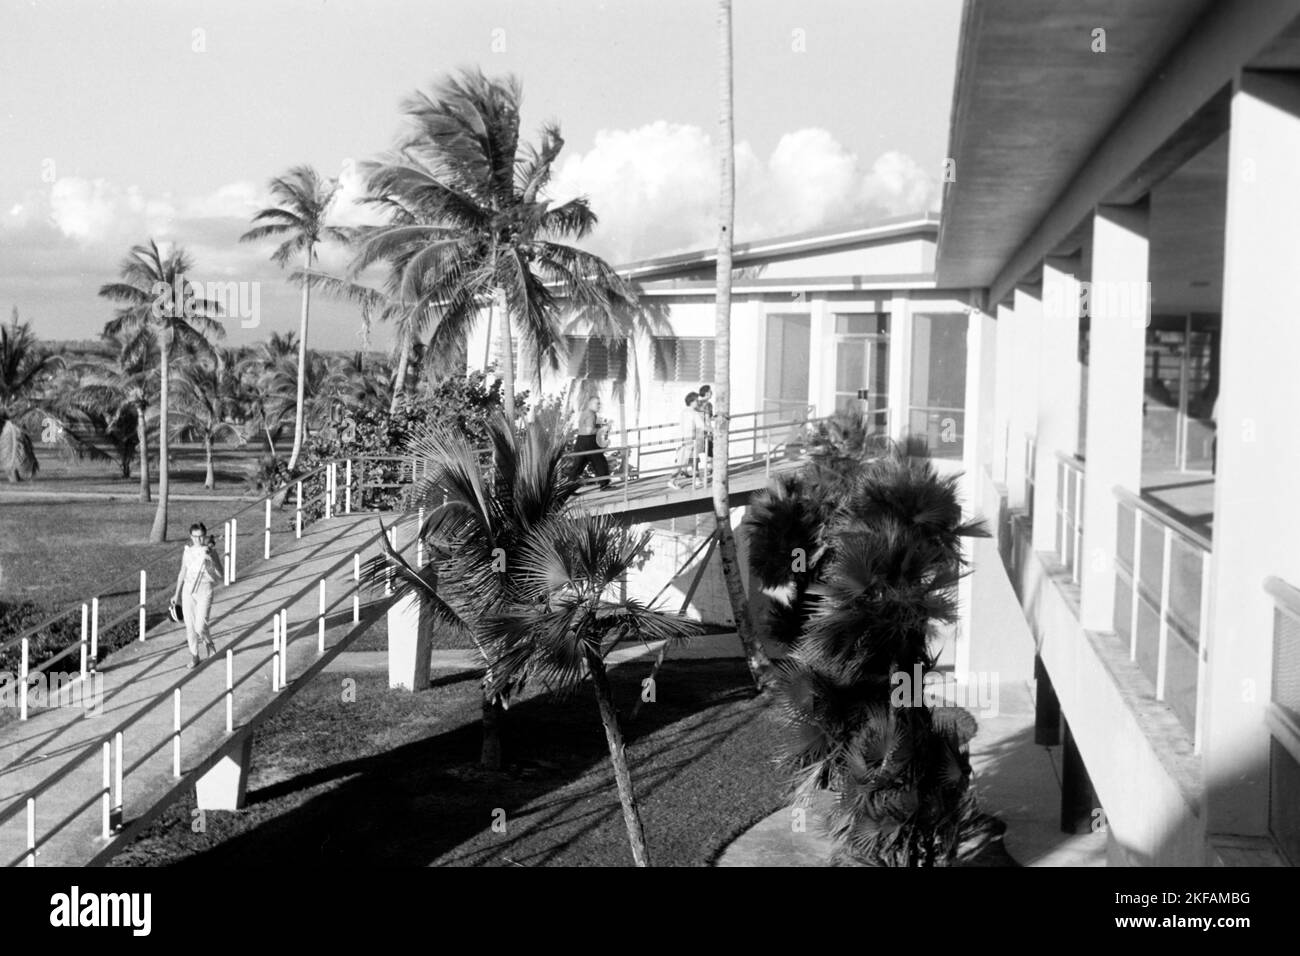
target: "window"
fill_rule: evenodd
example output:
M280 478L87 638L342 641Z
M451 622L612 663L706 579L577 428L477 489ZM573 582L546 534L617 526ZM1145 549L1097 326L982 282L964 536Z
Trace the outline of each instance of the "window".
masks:
M910 434L925 438L931 455L937 458L962 458L964 451L964 415L965 411L967 319L965 315L919 315L914 316L911 364L911 385L909 427Z
M627 376L627 342L621 341L611 344L599 338L566 336L566 341L569 352L569 362L568 373L570 377L584 379L625 380Z
M656 381L698 383L714 381L715 375L715 340L711 338L683 338L655 337L652 342L654 357L654 377Z

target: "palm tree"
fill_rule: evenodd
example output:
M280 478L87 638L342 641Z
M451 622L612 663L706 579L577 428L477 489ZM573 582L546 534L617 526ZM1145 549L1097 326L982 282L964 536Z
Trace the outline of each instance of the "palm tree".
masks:
M99 290L100 296L123 304L104 328L104 335L134 342L140 337L151 334L158 347L160 392L159 411L159 501L149 539L155 544L166 540L169 497L168 428L170 365L171 353L210 354L213 348L208 338L224 338L225 328L212 317L220 314L219 304L198 297L186 275L194 266L189 256L178 247L165 257L153 239L146 245L134 246L120 267L121 282L105 284Z
M613 517L577 515L544 521L527 536L516 559L519 567L511 601L488 621L486 646L495 679L511 684L536 676L552 687L571 689L590 676L605 733L634 863L642 867L650 865L645 839L605 662L610 652L623 641L679 643L695 632L696 625L686 619L658 611L632 599L611 600L608 596L643 553L653 534L648 530L637 534Z
M411 438L405 452L419 460L422 478L412 491L411 507L426 507L428 516L421 532L429 559L425 568L415 569L391 553L388 560L397 566L406 589L396 588L398 595L420 588L434 602L441 619L468 632L489 666L484 688L482 766L499 770L502 760L500 726L504 702L521 688L494 676L484 647L490 617L512 601L522 567L510 555L519 555L530 535L544 522L563 515L575 490L562 463L563 437L533 421L519 434L502 409L488 420L487 429L492 451L488 457L466 436L442 424L429 425ZM368 567L372 575L382 575L391 565L381 561Z
M929 705L897 689L920 674L922 683L935 664L929 641L935 624L956 619L956 586L965 569L961 539L988 534L980 521L965 522L957 491L958 477L939 477L928 459L908 455L910 446L896 446L885 456L856 464L837 499L816 491L816 475L806 482L787 482L752 511L749 521L760 526L751 555L752 570L768 585L785 593L780 603L797 593L803 605L791 621L798 642L777 688L784 716L791 729L784 767L797 779L796 794L824 785L839 794L830 819L838 863L917 866L948 865L973 857L1000 832L1000 823L980 812L969 784L968 743L975 730L973 717L961 708ZM809 548L812 559L800 581L758 545Z
M263 209L252 218L253 227L240 237L241 242L259 240L270 237L286 237L273 253L270 259L283 268L294 255L302 254L305 272L312 270L317 244L330 239L348 242L349 234L346 229L325 225L325 217L338 188L336 180L322 180L311 166L297 166L284 175L271 180L270 188L279 205ZM300 325L298 366L301 372L298 382L294 442L289 464L290 469L295 468L301 453L304 434L304 374L307 367L306 355L310 292L310 283L302 283L302 304Z
M142 334L108 337L114 355L96 361L81 363L74 368L80 380L70 398L71 405L94 422L106 433L118 432L129 423L135 430L134 448L139 453L140 473L139 501L146 503L151 500L149 473L149 445L148 436L151 411L158 403L160 384L153 357L157 346L152 330L145 330ZM129 463L123 462L123 477L129 477Z
M511 415L516 394L513 339L516 327L526 349L558 367L560 343L555 303L564 298L571 307L605 309L614 301L634 301L633 293L604 260L558 240L583 239L597 221L585 197L554 205L543 195L564 142L555 123L543 126L539 147L519 143L520 85L514 77L491 81L476 69L445 80L431 95L417 92L402 105L416 127L391 156L369 166L368 186L375 200L395 211L392 222L362 231L352 274L381 259L395 263L401 271L400 298L417 312L433 305L441 313L428 347L437 355L461 346L484 306L488 306L489 338L497 317L502 337L502 377Z
M771 662L754 632L730 519L728 460L729 456L730 352L732 254L735 191L734 174L734 132L732 90L732 37L730 0L719 0L718 13L720 52L720 102L719 125L720 195L716 274L716 313L715 320L716 378L713 492L713 506L720 564L738 633L752 678L760 692L770 682Z
M0 326L0 470L10 483L33 478L40 468L31 439L23 426L35 424L42 412L49 413L50 402L45 394L46 379L61 367L61 359L42 348L27 323L21 323L15 306L9 326Z
M216 487L213 457L214 443L224 440L233 440L242 445L244 440L239 430L228 418L232 404L235 400L235 382L232 369L219 356L212 360L202 359L186 363L179 367L175 382L176 396L175 422L172 426L172 436L182 440L201 440L204 446L206 470L204 486L212 490Z

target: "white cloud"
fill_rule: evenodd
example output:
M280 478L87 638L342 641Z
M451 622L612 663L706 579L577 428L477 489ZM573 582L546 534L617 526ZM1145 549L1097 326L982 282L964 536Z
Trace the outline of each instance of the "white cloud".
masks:
M147 198L136 185L124 188L102 179L89 180L78 177L62 177L51 186L48 203L50 217L65 236L86 243L98 243L132 229L150 234L166 232L177 214L168 198Z
M563 159L550 193L558 200L581 194L588 196L600 222L588 245L615 262L712 246L716 236L717 166L712 140L698 127L658 122L630 130L605 130L598 133L592 150ZM884 153L868 169L825 129L809 128L785 134L765 161L744 141L736 146L736 236L744 241L922 211L937 205L938 191L934 179L909 157L899 152Z

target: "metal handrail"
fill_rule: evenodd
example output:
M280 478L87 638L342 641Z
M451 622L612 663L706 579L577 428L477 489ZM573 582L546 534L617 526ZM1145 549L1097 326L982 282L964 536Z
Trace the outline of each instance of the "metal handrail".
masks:
M1141 511L1153 521L1181 537L1189 544L1206 552L1212 552L1213 548L1211 539L1151 504L1139 495L1121 486L1114 486L1113 491L1117 499Z

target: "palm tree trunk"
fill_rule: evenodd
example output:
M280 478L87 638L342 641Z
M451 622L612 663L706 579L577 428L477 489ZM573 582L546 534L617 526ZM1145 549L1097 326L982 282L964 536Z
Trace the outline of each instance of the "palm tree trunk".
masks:
M209 434L204 436L205 453L206 461L206 468L205 487L209 489L215 489L215 479L213 466L212 443L211 435Z
M504 304L504 290L497 289L493 296L500 304L502 343L502 359L503 405L511 422L515 421L515 378L512 332L510 318Z
M628 833L634 864L639 867L649 867L649 862L644 833L630 773L626 758L625 748L614 705L611 690L603 661L597 653L587 650L587 662L592 678L599 709L606 736L617 788Z
M409 361L413 329L409 322L402 332L401 348L399 353L397 367L394 374L393 393L390 405L390 415L396 412L399 400L404 391Z
M304 431L304 415L305 381L307 354L307 341L310 289L310 282L303 282L300 324L300 331L294 444L289 463L290 471L295 468L301 453ZM312 261L312 248L309 244L306 251L306 270L310 272Z
M718 15L720 51L720 197L717 257L715 334L716 338L716 381L713 495L714 516L718 535L718 552L722 572L738 633L755 687L762 691L769 679L772 665L754 632L730 518L728 473L729 443L731 286L734 210L734 141L732 87L732 37L730 0L719 0Z
M137 426L140 455L140 486L139 501L147 504L151 499L148 462L148 433L146 423L147 406L137 406Z
M171 330L169 325L165 324L159 336L160 348L160 364L161 386L160 390L159 459L159 495L158 504L150 534L150 543L157 543L166 541L168 514L169 480L168 408L169 404L169 351Z
M504 709L500 702L491 700L484 694L481 706L482 736L480 765L483 769L496 771L502 769L503 755L501 728L504 719Z

